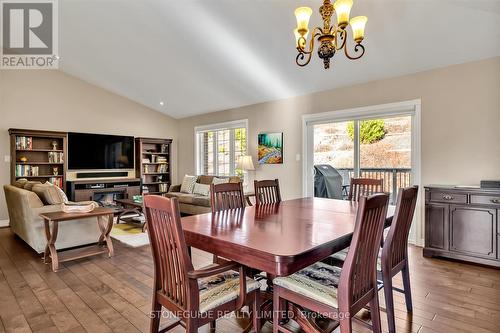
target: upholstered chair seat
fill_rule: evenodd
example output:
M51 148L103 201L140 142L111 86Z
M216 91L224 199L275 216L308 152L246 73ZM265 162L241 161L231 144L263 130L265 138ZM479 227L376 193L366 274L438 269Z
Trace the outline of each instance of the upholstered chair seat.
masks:
M206 312L221 305L237 299L240 290L239 273L234 271L229 271L205 278L199 279L198 284L200 294L199 298L200 312ZM260 288L260 283L247 277L246 281L247 293L256 290Z
M339 251L331 255L330 258L335 260L337 261L344 262L346 259L349 248L346 248L346 249ZM379 254L377 258L377 271L381 271L382 270L381 263L381 252L379 252Z
M339 281L340 277L341 269L337 267L328 265L322 262L318 262L290 276L275 278L273 281L274 284L320 302L333 307L338 308L338 303L337 294Z

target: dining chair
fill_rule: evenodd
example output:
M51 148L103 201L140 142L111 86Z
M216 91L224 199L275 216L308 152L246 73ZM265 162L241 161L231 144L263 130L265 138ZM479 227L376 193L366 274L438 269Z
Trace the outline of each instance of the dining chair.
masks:
M150 328L150 332L158 332L163 307L180 319L161 330L165 332L179 325L183 326L187 333L197 332L199 327L209 323L214 330L216 318L240 309L247 304L257 314L260 308L259 293L260 283L246 277L245 267L235 262L228 262L224 265L215 266L194 270L188 251L182 228L178 202L177 198L168 198L154 195L144 196L144 205L147 218L149 236L154 263L154 284ZM256 332L260 331L259 314L253 315L253 324Z
M279 179L273 180L264 180L260 181L254 180L254 189L256 201L256 205L265 204L270 204L277 203L281 202L281 197L279 183Z
M396 333L394 313L393 289L404 294L407 311L412 313L412 302L409 271L408 248L408 238L415 210L418 193L418 186L413 186L399 190L396 206L396 209L390 229L383 243L381 258L381 275L380 273L383 283L384 292L388 321L389 333ZM403 290L392 286L392 281L393 277L400 272L402 273L403 286Z
M321 332L314 322L307 321L301 309L307 309L334 320L339 324L341 333L351 333L354 315L369 304L371 311L372 325L362 322L369 327L376 333L380 333L381 329L376 270L376 262L384 225L386 219L389 196L385 194L376 194L369 197L360 197L351 245L343 269L320 262L316 263L288 277L279 277L274 279L273 304L275 317L273 321L273 333L290 332L280 324L283 303L290 302L289 307L293 309L294 317L301 325L308 327L307 332Z
M239 182L237 183L210 184L211 209L213 213L229 209L241 208L245 208L245 200L242 183Z
M245 200L242 183L238 181L238 183L211 184L210 187L211 209L213 214L227 210L232 209L245 209ZM228 260L221 258L214 254L213 257L213 263L223 263Z
M384 289L384 292L388 322L389 332L392 333L396 332L395 325L394 309L393 290L400 292L404 294L407 311L412 313L412 302L409 271L408 248L408 238L415 210L418 193L418 186L413 186L399 190L396 204L396 208L388 234L382 242L381 254L377 261L377 272L379 283L379 289ZM332 255L327 262L337 266L345 265L344 261L347 257L349 247ZM403 290L392 286L392 278L401 271L403 282Z
M351 178L351 183L350 181L348 200L357 202L361 196L366 196L374 194L383 192L383 179L359 178Z

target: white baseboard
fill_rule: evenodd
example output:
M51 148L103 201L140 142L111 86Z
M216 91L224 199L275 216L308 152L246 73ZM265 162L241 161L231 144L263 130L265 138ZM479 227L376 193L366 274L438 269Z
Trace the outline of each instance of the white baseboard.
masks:
M3 227L8 227L9 225L9 220L0 220L0 228Z

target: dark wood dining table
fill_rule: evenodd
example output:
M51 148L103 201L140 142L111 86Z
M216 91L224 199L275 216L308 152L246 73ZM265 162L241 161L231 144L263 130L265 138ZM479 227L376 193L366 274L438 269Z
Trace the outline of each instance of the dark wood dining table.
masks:
M217 213L211 213L182 217L182 223L187 245L239 263L248 267L265 272L270 276L286 276L292 274L349 246L354 228L358 203L349 201L309 197L284 201L278 204L250 206L242 209L229 210ZM390 225L394 211L394 207L389 207L386 226Z

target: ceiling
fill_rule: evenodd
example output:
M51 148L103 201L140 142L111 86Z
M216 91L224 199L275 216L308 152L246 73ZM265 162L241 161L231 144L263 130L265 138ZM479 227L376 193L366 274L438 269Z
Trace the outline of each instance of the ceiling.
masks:
M500 0L354 0L352 15L368 15L365 41L366 53L362 60L350 61L342 54L337 54L333 59L330 70L324 70L320 59L315 54L309 66L301 68L295 65L296 52L292 30L295 26L294 9L302 4L314 8L311 25L320 25L318 9L322 1L300 0L63 0L59 0L60 70L174 117L179 118L346 86L500 55Z

